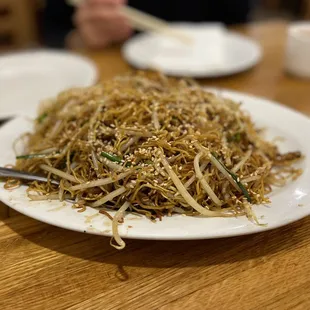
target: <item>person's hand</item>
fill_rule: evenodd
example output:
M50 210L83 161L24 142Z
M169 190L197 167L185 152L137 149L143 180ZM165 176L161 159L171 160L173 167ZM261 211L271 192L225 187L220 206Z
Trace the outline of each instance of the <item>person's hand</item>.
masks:
M126 39L131 35L132 29L124 16L119 12L119 7L124 4L127 0L85 0L84 2L77 10L74 17L74 21L77 27L80 36L84 44L92 48L99 48L104 47L112 43L122 41Z

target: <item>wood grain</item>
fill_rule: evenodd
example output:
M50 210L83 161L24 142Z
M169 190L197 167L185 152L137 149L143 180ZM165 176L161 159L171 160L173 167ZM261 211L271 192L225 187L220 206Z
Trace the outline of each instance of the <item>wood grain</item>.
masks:
M0 212L0 309L96 309L229 309L310 309L310 217L282 228L260 234L215 240L171 242L129 240L126 249L120 252L110 247L108 238L88 235L65 230L36 221L14 212L8 217L2 204ZM264 49L264 58L258 66L247 72L236 76L213 80L200 80L203 84L235 89L274 99L310 115L310 82L286 75L283 70L283 56L286 25L282 22L244 26L238 30L260 41ZM98 52L80 51L90 57L98 64L102 80L127 71L129 67L121 58L119 46Z

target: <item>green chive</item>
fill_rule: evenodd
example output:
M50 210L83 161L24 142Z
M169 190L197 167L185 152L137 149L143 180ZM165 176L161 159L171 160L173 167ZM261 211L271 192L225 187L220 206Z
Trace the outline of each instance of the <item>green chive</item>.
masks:
M211 152L211 154L221 165L233 179L240 189L250 204L252 201L252 200L247 190L243 184L239 181L239 177L235 174L230 171L218 158L217 154L215 152Z
M106 152L102 152L101 155L102 156L109 160L113 162L122 163L122 158L118 157L119 156L112 155Z
M113 162L119 163L119 164L123 163L123 159L120 157L113 155L110 154L106 152L102 152L101 155L102 156L109 160ZM132 163L130 162L128 162L124 165L127 167L131 167L132 165Z
M239 132L235 134L234 137L234 141L236 142L240 142L241 140L241 133Z
M228 138L228 142L234 142L238 143L240 142L242 137L240 132L237 132L237 133Z
M45 157L49 154L26 154L24 155L16 156L16 159L25 159L38 158Z
M48 115L49 114L45 112L43 113L36 119L38 123L42 123Z

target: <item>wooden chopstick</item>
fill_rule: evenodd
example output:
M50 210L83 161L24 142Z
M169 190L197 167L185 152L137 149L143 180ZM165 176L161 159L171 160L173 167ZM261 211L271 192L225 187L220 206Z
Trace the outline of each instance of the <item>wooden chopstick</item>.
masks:
M163 20L146 13L140 11L129 6L124 6L120 8L121 12L125 15L133 27L138 30L145 31L150 31L162 34L168 36L173 37L185 43L191 43L192 39L189 35L179 30L172 28L169 23Z
M192 38L187 34L179 30L172 28L169 23L163 20L133 8L129 6L121 6L120 10L124 16L126 16L130 23L132 27L138 30L143 31L151 31L157 33L177 39L182 42L188 44L193 42ZM68 4L73 6L77 6L81 4L83 0L67 0Z

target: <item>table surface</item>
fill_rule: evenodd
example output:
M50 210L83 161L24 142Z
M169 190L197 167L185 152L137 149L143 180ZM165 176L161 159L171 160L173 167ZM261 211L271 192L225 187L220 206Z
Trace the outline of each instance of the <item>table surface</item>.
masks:
M1 204L0 212L0 309L185 309L310 309L310 217L280 229L254 235L215 240L171 242L128 240L126 248L120 252L110 247L108 238L83 234L65 230L45 224L8 210ZM310 82L286 75L283 70L283 58L285 42L286 24L281 21L250 25L238 28L238 31L256 39L263 45L264 57L261 63L253 69L240 75L213 80L201 80L202 84L234 89L273 99L310 115ZM121 58L119 47L113 47L100 52L83 52L97 63L102 78L109 78L130 69Z

